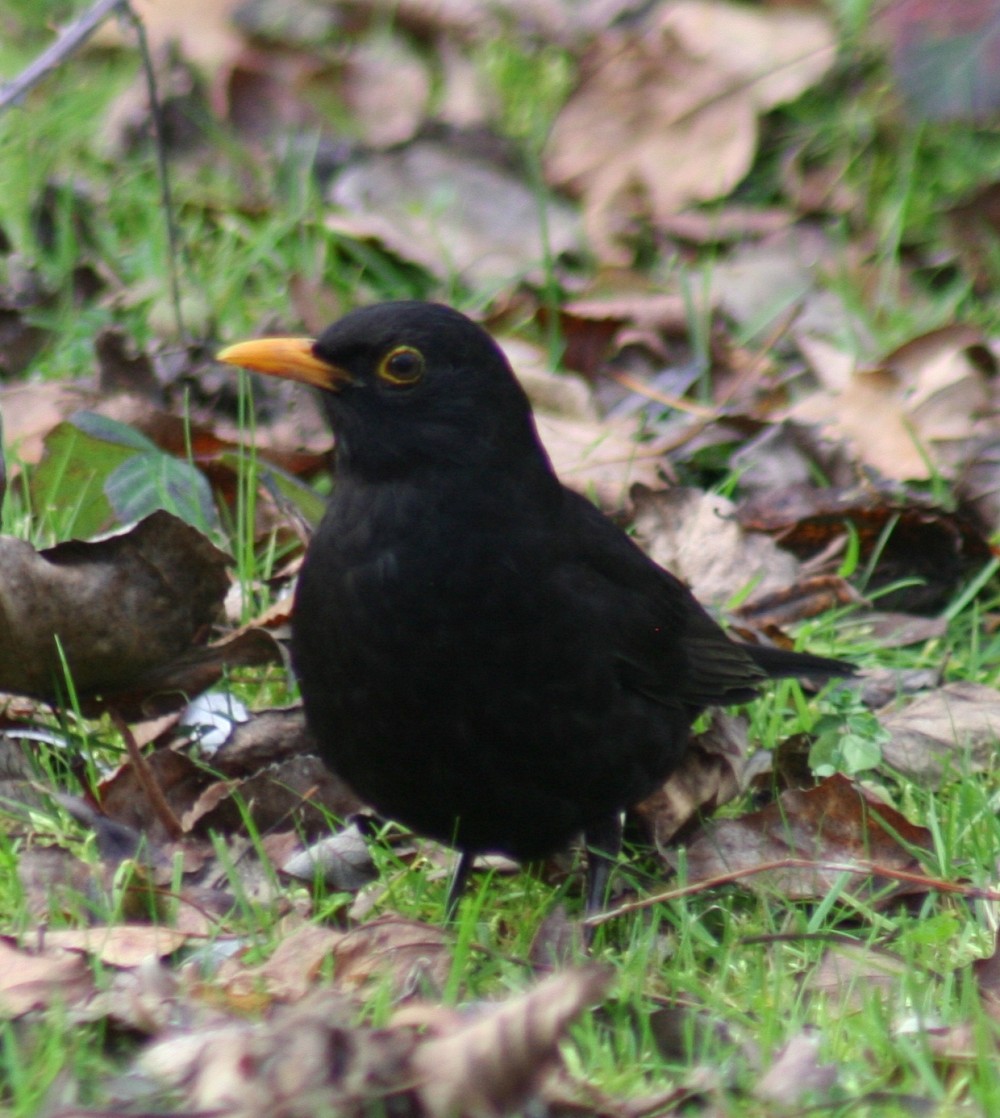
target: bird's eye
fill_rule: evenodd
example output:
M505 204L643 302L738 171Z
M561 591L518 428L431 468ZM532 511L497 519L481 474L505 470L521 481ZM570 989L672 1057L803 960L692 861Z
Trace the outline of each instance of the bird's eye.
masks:
M378 375L384 381L399 387L411 386L420 380L424 372L425 364L424 358L420 351L410 346L399 346L388 353L381 362L378 368Z

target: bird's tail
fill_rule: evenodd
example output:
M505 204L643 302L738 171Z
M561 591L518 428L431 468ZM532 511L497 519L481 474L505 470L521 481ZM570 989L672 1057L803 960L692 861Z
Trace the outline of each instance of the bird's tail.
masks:
M817 680L854 676L857 670L853 664L847 661L824 657L804 652L797 652L766 646L744 645L745 650L759 667L771 678L792 677L805 677Z

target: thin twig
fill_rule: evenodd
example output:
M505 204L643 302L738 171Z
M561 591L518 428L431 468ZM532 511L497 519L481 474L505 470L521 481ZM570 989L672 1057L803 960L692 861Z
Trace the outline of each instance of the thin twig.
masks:
M117 711L111 710L112 722L121 734L138 780L148 800L153 813L163 825L170 839L175 840L180 839L184 833L182 825L168 802L149 764L143 755L131 730L123 717Z
M684 886L622 905L617 908L588 917L582 922L589 926L597 926L624 915L670 901L686 897L762 873L793 869L829 873L842 873L854 876L873 876L921 886L931 892L955 894L968 898L995 902L1000 901L1000 891L933 878L919 872L906 871L867 862L850 863L828 862L797 858L787 858L764 863L712 877Z
M54 43L13 80L0 86L0 112L19 101L48 74L78 50L95 32L110 15L128 10L128 0L97 0L87 11L63 29Z
M157 92L155 70L144 25L131 6L126 3L123 13L132 25L138 38L139 49L148 90L161 200L165 218L168 247L168 270L172 307L177 331L182 344L186 346L190 341L185 328L181 303L178 261L182 252L181 240L176 222L171 190L167 157L167 145L161 104Z
M55 42L48 48L16 78L0 87L0 112L23 100L24 96L49 73L73 55L112 14L128 20L136 33L149 99L161 202L165 217L168 248L168 273L172 308L178 334L183 344L190 343L182 314L178 260L182 252L181 241L175 218L168 170L166 141L162 110L157 91L155 70L144 25L128 0L97 0L89 9L60 32Z

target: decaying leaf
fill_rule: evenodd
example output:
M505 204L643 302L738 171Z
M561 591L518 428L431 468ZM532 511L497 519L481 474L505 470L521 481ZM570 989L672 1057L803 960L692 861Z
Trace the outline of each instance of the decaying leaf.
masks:
M46 932L45 941L48 947L78 952L95 957L106 965L122 968L136 967L148 959L164 957L173 954L191 938L182 931L160 925L131 923L85 928L71 928L53 929Z
M800 1105L807 1100L815 1104L816 1096L827 1097L838 1078L838 1070L835 1064L821 1064L819 1060L820 1038L816 1030L808 1030L797 1034L780 1050L771 1066L753 1088L753 1095L765 1102L782 1107L791 1107Z
M25 541L8 537L0 538L0 686L7 690L52 698L64 690L67 671L78 695L85 696L127 687L151 669L160 668L207 634L228 588L228 557L194 529L162 510L149 516L127 532L94 542L70 541L38 553Z
M879 888L878 867L920 874L922 869L910 849L933 849L932 833L909 822L905 817L844 776L835 774L808 791L788 790L766 808L735 819L711 821L687 850L688 877L695 881L788 859L803 859L816 865L777 868L747 878L748 887L770 889L790 898L824 897L839 881L846 866L863 864L849 889L867 896ZM917 883L895 887L893 896L922 890Z
M637 486L632 493L635 509L634 523L637 539L654 561L670 570L689 585L696 596L703 602L720 604L750 589L753 595L785 589L796 581L799 563L792 555L764 536L744 533L737 519L735 506L724 497L688 488L677 488L656 492Z
M20 1016L32 1010L58 1006L65 1008L83 1001L94 989L94 979L90 966L82 954L57 950L28 951L14 946L5 938L0 940L0 1017L8 1019Z
M341 212L328 215L327 226L351 236L374 238L402 259L418 263L433 275L451 281L458 279L479 286L511 285L526 275L540 275L549 252L555 257L581 248L575 213L563 202L547 202L544 233L539 217L539 198L519 177L476 156L466 155L442 143L425 140L394 151L375 154L345 170L334 183L331 199Z
M663 849L701 812L708 814L731 800L748 787L750 781L770 770L771 754L764 749L750 755L746 721L721 711L713 711L711 723L707 730L693 738L681 762L656 792L633 809L659 849Z
M991 770L996 767L1000 737L1000 692L990 687L970 681L954 681L919 697L901 709L882 713L878 718L891 736L882 748L884 761L910 778L935 786L946 778L961 779L970 772Z
M884 357L876 367L856 370L847 383L803 398L789 413L799 421L823 424L827 434L847 441L861 459L890 480L924 480L936 474L952 477L971 453L975 437L990 431L983 418L992 410L989 379L996 372L996 363L978 329L960 324L938 329L913 339Z
M823 75L834 60L835 42L832 27L820 13L787 7L760 9L704 0L685 0L658 8L635 30L605 33L587 63L584 79L556 120L545 157L549 181L572 189L583 196L587 228L594 248L606 260L627 264L631 254L622 251L621 238L632 231L637 213L655 224L689 204L724 195L748 172L757 146L757 115L800 94Z
M823 998L823 1013L833 1018L841 1014L862 1011L873 999L889 1002L902 1002L903 983L909 967L907 961L897 953L878 946L842 941L826 950L818 964L803 976L803 988L809 998Z
M528 1098L542 1074L551 1066L567 1025L586 1008L601 1000L609 984L609 974L603 967L593 966L583 969L565 970L548 978L535 989L487 1011L447 1035L430 1038L414 1053L413 1066L419 1078L417 1092L429 1118L451 1118L468 1115L472 1118L489 1118L514 1112Z
M556 974L526 993L496 1005L482 1006L472 1017L432 1006L406 1008L381 1030L354 1026L354 1007L340 993L324 987L290 1005L276 1005L262 1022L211 1019L205 1026L163 1036L140 1057L140 1067L181 1092L187 1107L229 1118L306 1118L323 1112L356 1118L372 1113L373 1104L407 1118L500 1118L529 1100L543 1073L553 1067L567 1025L606 992L608 973L594 966Z

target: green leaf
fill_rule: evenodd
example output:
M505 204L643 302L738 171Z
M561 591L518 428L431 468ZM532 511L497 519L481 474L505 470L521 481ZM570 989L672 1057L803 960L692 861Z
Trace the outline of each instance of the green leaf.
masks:
M131 426L97 413L82 410L74 413L69 420L75 427L87 435L105 442L140 451L160 453L159 449L153 441Z
M87 434L74 421L64 421L52 429L44 440L45 452L42 460L32 472L30 485L32 500L38 519L59 538L88 538L113 526L115 514L104 492L104 482L110 474L135 453L134 448Z
M165 509L202 531L209 531L218 527L218 517L210 485L204 475L189 463L156 450L148 453L134 454L110 473L104 481L104 492L118 518L125 523L136 521L159 509Z

